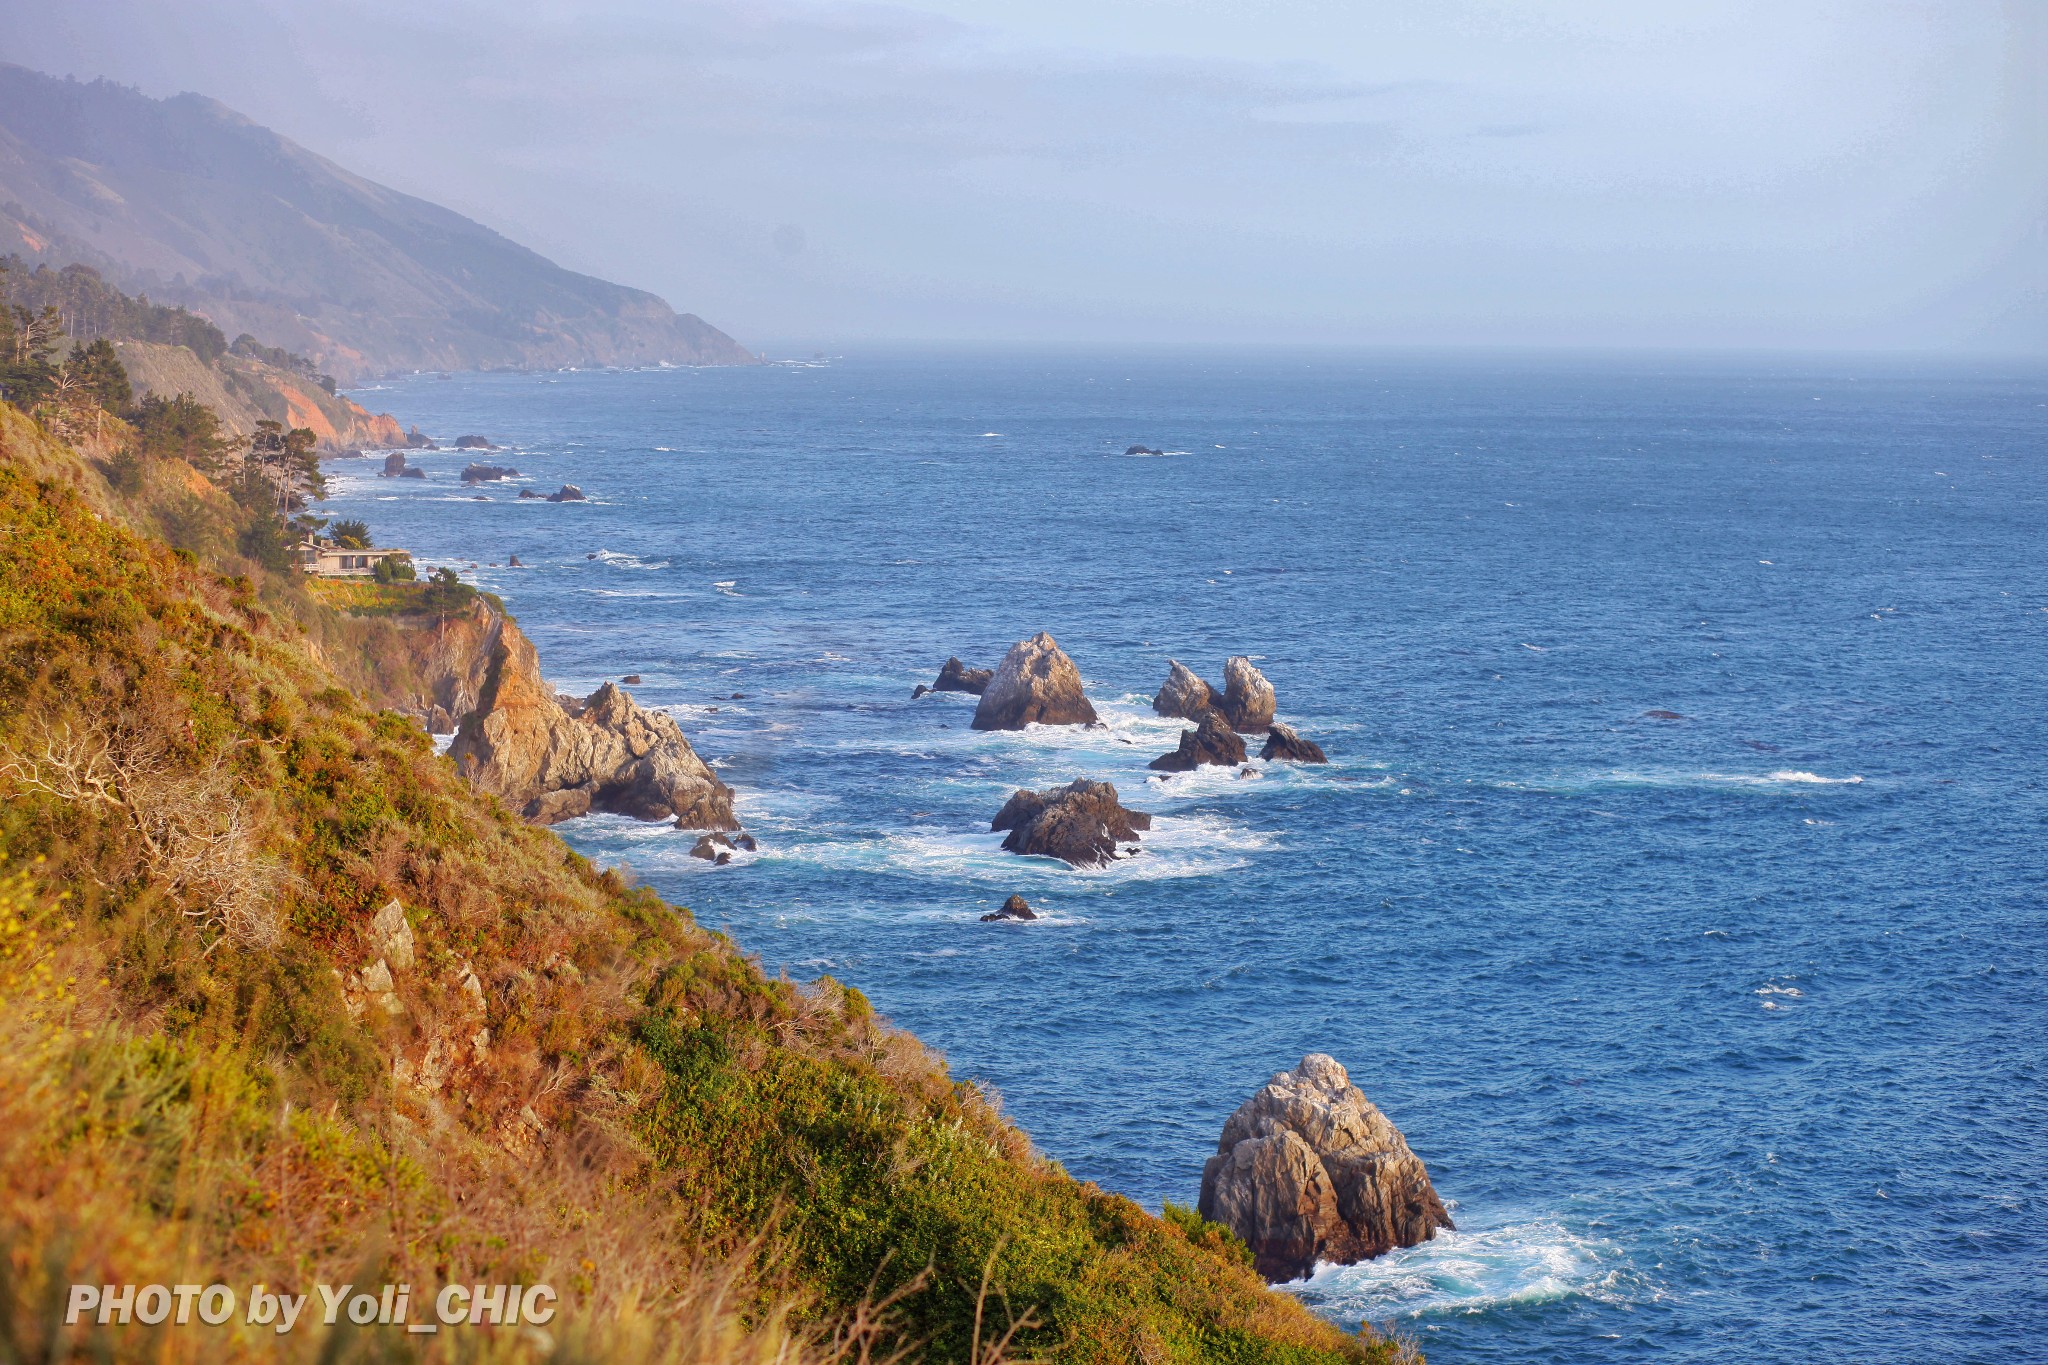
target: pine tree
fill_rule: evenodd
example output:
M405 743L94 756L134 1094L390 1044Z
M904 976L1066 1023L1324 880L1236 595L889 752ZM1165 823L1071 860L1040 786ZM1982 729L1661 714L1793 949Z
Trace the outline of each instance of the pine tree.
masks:
M133 390L124 367L111 341L103 337L85 345L75 343L64 368L81 386L85 397L107 411L117 413L128 411L133 402Z

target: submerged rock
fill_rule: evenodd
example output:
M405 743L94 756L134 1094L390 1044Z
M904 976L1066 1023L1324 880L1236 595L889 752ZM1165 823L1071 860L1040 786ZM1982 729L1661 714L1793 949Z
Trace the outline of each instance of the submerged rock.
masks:
M1199 721L1206 714L1215 709L1217 700L1213 689L1188 667L1177 660L1169 660L1170 674L1153 699L1154 710L1159 715Z
M1267 761L1283 761L1310 764L1324 764L1328 762L1326 755L1319 745L1302 737L1288 725L1275 721L1270 724L1268 739L1260 757Z
M1203 765L1235 765L1244 763L1247 758L1244 742L1214 710L1202 714L1198 728L1182 731L1178 748L1174 752L1155 759L1148 765L1153 770L1186 772Z
M1231 1227L1253 1251L1255 1268L1273 1283L1311 1274L1319 1260L1349 1264L1430 1239L1437 1229L1454 1227L1421 1162L1392 1123L1350 1081L1345 1069L1326 1054L1309 1054L1294 1072L1281 1072L1226 1120L1216 1154L1205 1164L1198 1210L1204 1218Z
M1226 691L1220 706L1225 717L1239 733L1263 733L1268 731L1275 714L1275 690L1261 672L1244 656L1233 656L1225 664Z
M1021 895L1012 894L999 910L980 917L981 922L989 922L1011 920L1035 920L1040 918Z
M1139 455L1162 455L1163 451L1145 446L1141 444L1128 447L1124 453L1128 456Z
M1018 790L991 822L992 831L1010 831L1001 847L1014 853L1056 857L1074 866L1098 866L1116 859L1118 843L1138 840L1140 831L1151 829L1151 815L1123 808L1113 785L1078 778L1065 787L1040 791Z
M1091 724L1097 722L1097 713L1085 697L1077 668L1048 633L1042 632L1011 647L985 687L971 723L975 730L1020 730L1031 724Z
M928 693L950 691L983 696L993 676L992 670L969 668L956 656L949 658L942 667L935 682L929 686L920 685L913 692L913 701Z

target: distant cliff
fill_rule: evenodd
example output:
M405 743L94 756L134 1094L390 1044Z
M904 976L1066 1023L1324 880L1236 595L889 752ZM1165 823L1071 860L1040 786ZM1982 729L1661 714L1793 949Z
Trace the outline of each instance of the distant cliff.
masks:
M313 431L323 449L404 445L405 434L390 414L373 414L336 390L332 376L323 374L308 359L242 335L231 346L219 329L201 316L120 293L87 265L25 270L18 259L0 258L0 302L36 313L52 310L60 326L55 349L60 357L74 344L106 339L112 343L137 397L189 395L213 410L226 430L247 437L263 419Z
M206 97L188 93L159 101L105 80L83 84L0 63L0 253L16 252L31 263L93 265L124 290L192 308L232 337L245 332L312 359L343 382L389 370L553 367L616 364L749 364L756 358L723 332L647 293L572 272L450 210L369 182Z

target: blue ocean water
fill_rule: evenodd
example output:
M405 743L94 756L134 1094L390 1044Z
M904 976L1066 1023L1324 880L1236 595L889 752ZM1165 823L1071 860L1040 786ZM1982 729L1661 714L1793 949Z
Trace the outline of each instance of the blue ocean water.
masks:
M378 479L372 462L336 461L328 507L503 595L565 691L635 672L734 786L762 852L717 870L687 856L691 835L605 816L560 827L798 978L831 972L1002 1094L1011 1115L1073 1173L1147 1203L1191 1202L1224 1117L1270 1074L1315 1049L1335 1054L1423 1156L1460 1226L1425 1245L1294 1287L1336 1320L1394 1322L1440 1362L2048 1360L2048 937L2043 888L2048 722L2048 372L1868 361L953 352L861 354L818 367L411 378L357 393L445 441L471 431L508 445L520 482L462 490L460 452L414 455L428 481ZM1330 767L1150 775L1179 730L1147 704L1173 656L1217 682L1228 654L1249 653L1278 687L1280 714L1331 752ZM982 667L1040 628L1073 654L1108 728L977 735L963 696L909 697L951 653ZM1000 853L986 822L1013 788L1101 777L1159 820L1141 856L1092 873ZM976 922L1014 891L1048 914L1027 926ZM517 501L572 481L589 504Z

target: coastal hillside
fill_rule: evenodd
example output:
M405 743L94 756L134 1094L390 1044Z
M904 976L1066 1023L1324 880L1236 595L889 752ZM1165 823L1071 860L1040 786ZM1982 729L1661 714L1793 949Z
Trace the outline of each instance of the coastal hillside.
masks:
M344 382L391 370L549 367L621 364L748 364L754 357L720 330L646 292L577 274L450 210L370 182L199 94L157 100L107 81L80 83L0 63L0 248L35 264L90 264L123 289L200 312L230 337L246 332L307 357Z
M122 446L117 418L99 432L107 457L84 457L13 407L0 403L0 1269L0 1334L13 1358L742 1361L1391 1362L1394 1345L1341 1331L1263 1285L1242 1242L1184 1209L1156 1218L1128 1200L1071 1178L1002 1117L998 1102L837 982L767 978L739 947L471 787L414 720L376 707L346 684L455 618L510 630L500 606L447 576L341 596L315 591L278 557L269 496ZM217 1283L302 1295L318 1285L471 1283L549 1284L563 1309L546 1331L480 1326L421 1338L393 1325L303 1322L290 1334L243 1319L166 1331L63 1323L64 1285Z
M187 310L125 295L86 265L27 267L19 258L0 259L0 304L14 310L6 324L10 337L23 339L24 355L39 342L60 357L73 348L105 340L112 347L134 400L190 398L212 411L224 432L247 439L265 421L312 432L320 447L330 452L362 447L391 447L407 443L405 434L389 414L372 414L337 389L336 381L305 358L241 334L232 344L210 321Z

